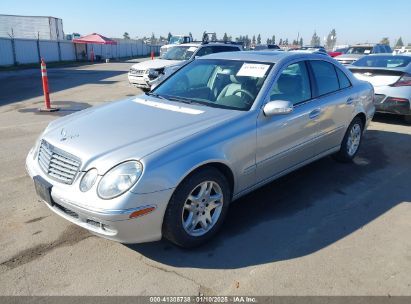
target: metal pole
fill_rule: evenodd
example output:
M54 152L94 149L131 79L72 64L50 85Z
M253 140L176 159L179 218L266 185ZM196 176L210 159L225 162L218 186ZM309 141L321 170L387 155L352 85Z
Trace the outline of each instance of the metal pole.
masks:
M16 50L15 42L14 37L14 32L12 27L11 31L11 35L9 34L11 41L12 48L13 60L13 64L16 65L17 65Z
M39 33L38 31L38 35L36 43L37 45L38 59L40 63L41 61L41 57L40 44L39 37Z

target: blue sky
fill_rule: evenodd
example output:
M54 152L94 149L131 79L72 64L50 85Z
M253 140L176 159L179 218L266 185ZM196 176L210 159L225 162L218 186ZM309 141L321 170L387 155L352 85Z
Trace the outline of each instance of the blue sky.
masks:
M310 40L315 29L322 39L334 27L337 32L338 44L380 41L382 37L389 37L392 44L400 35L405 43L411 43L411 0L382 1L372 0L345 0L341 1L299 0L273 1L267 0L214 0L194 1L172 0L119 0L115 1L93 0L0 0L0 14L35 15L44 15L62 18L65 33L79 32L84 35L95 32L111 37L121 37L124 32L129 32L131 37L150 36L153 31L157 36L166 35L169 31L175 34L187 34L191 31L195 38L200 38L203 31L215 31L220 39L225 31L231 36L261 34L264 41L275 33L277 40L287 38L292 41L299 33L307 44Z

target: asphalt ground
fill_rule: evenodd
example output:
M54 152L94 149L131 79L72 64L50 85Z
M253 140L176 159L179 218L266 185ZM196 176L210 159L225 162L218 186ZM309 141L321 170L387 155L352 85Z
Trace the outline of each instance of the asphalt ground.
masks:
M248 195L232 205L222 231L213 241L196 250L182 250L165 241L144 244L124 245L94 236L51 212L36 196L32 181L25 173L24 162L26 155L40 133L50 121L88 107L136 95L142 91L128 85L127 74L131 61L48 69L52 104L62 110L54 113L39 113L38 109L43 103L40 70L0 71L0 295L288 295L411 295L411 126L404 124L401 118L384 115L376 116L364 138L360 152L353 164L341 164L328 157L315 162Z

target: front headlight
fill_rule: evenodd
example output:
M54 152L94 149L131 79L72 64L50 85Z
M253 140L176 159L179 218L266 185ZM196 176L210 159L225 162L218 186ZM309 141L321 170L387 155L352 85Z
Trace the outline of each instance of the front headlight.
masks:
M150 69L148 71L148 75L149 79L152 79L150 80L157 78L159 75L160 74L158 70Z
M103 199L111 199L115 197L119 196L128 190L137 182L140 177L142 173L143 168L142 164L138 161L128 161L118 165L107 172L100 181L98 187L97 192L99 196Z

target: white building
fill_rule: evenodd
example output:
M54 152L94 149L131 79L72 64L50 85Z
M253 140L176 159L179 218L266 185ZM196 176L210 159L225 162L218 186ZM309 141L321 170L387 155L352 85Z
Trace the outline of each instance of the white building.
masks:
M0 14L0 37L5 37L10 38L11 36L15 38L37 39L48 40L61 40L65 39L63 28L62 19L44 16L28 16L6 15Z

